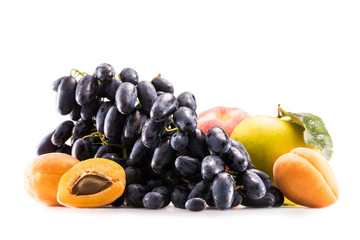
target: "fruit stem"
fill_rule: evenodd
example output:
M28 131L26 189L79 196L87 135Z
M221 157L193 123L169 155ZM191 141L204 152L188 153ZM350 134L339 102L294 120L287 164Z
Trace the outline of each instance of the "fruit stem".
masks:
M277 118L281 118L280 105L279 103L278 105L278 113Z

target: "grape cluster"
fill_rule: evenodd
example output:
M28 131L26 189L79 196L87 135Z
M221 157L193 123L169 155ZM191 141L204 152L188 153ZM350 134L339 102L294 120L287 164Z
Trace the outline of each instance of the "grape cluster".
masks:
M80 160L92 158L103 158L115 161L124 168L126 176L126 186L125 193L111 204L116 207L123 205L153 209L163 208L171 203L178 208L185 208L192 211L201 211L207 206L226 209L241 205L249 207L280 207L285 199L282 194L272 183L269 177L263 172L256 169L252 164L248 153L242 144L228 136L224 130L218 127L211 128L206 135L197 127L196 101L192 92L184 92L175 97L173 85L159 75L150 81L140 81L137 72L130 68L123 69L118 76L111 65L104 63L97 67L92 75L73 70L69 76L61 77L53 83L53 90L57 92L56 108L61 115L69 115L71 120L65 121L43 139L39 145L37 153L64 152Z

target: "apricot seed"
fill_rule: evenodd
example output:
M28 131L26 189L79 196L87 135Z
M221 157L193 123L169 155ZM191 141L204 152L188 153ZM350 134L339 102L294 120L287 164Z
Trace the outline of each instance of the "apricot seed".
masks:
M61 153L47 153L39 156L34 159L28 164L25 170L25 181L24 185L25 189L34 199L43 203L47 205L60 205L57 200L57 194L59 181L63 174L73 166L79 162L78 160L67 154Z
M295 203L304 206L318 208L330 206L337 201L339 192L337 182L334 174L328 162L318 151L307 148L296 148L279 157L274 164L273 173L275 182L278 188L279 188L286 198Z
M57 198L60 203L66 206L84 208L101 207L111 203L121 196L123 193L126 185L125 172L121 166L115 162L110 160L99 158L94 158L82 161L73 167L62 176L59 183Z

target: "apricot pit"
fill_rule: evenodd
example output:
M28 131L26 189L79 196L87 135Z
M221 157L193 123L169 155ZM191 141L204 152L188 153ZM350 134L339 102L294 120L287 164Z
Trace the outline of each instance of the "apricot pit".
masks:
M58 201L62 204L66 206L84 208L101 207L111 203L121 196L124 191L126 183L124 170L120 165L113 161L99 158L93 158L81 162L73 167L67 172L63 176L60 180L57 197Z

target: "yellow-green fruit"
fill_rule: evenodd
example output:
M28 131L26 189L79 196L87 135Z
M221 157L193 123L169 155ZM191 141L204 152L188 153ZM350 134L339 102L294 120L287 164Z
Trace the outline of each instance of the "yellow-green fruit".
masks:
M237 127L232 132L231 137L237 140L244 145L250 156L252 162L256 168L268 174L274 183L273 176L273 166L276 160L282 155L289 152L293 149L299 147L306 147L313 148L315 147L310 147L305 144L303 135L304 129L303 127L295 123L275 117L259 115L247 118L237 125Z

